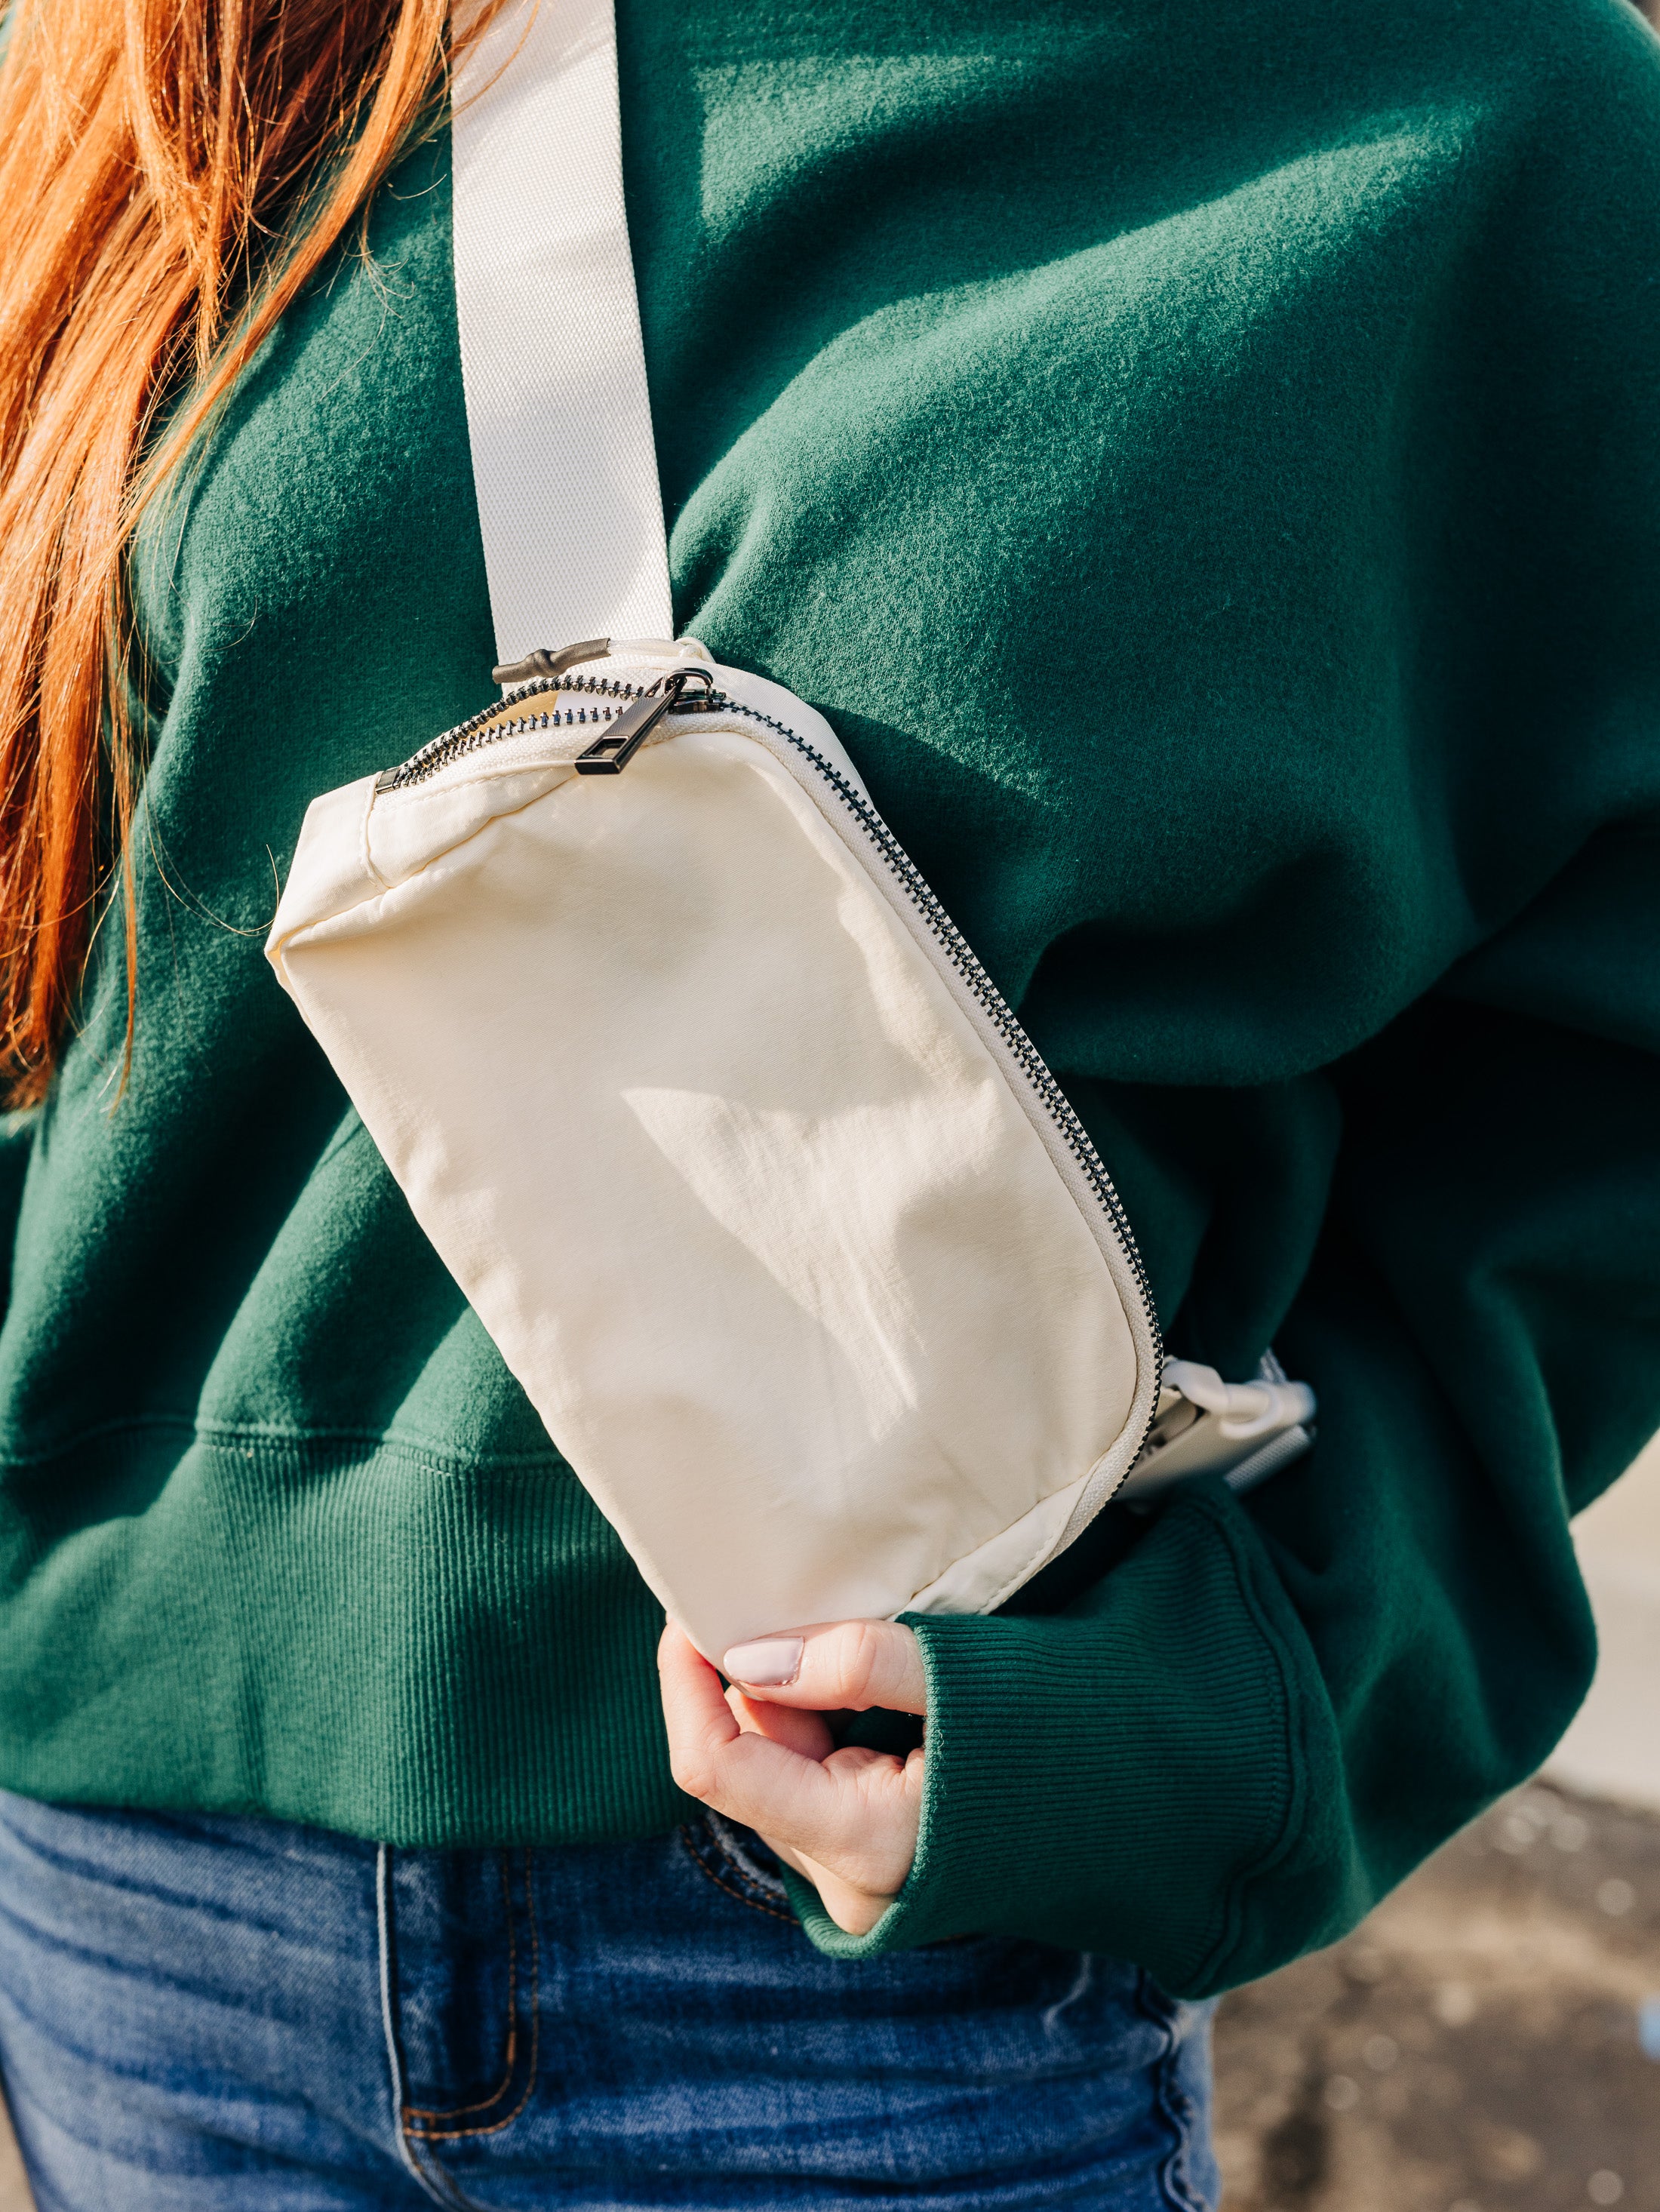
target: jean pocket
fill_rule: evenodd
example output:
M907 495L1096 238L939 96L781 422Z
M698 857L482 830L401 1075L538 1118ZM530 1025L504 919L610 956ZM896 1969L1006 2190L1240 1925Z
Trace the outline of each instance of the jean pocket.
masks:
M402 2076L400 2124L411 2150L498 2133L516 2120L534 2094L538 2069L541 1954L530 1851L521 1850L396 1854L391 1863L388 1899L389 1985L394 2000Z
M755 1832L706 1808L679 1831L681 1844L702 1874L726 1895L754 1911L793 1925L800 1925L791 1905L779 1861Z

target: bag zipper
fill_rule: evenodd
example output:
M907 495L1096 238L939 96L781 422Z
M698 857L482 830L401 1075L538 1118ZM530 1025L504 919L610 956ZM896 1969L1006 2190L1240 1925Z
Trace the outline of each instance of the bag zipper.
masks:
M376 793L409 789L470 753L507 737L555 727L602 726L605 729L572 764L583 774L620 774L648 734L668 712L736 714L761 725L788 743L831 788L860 827L990 1022L1052 1123L1107 1219L1136 1286L1150 1338L1154 1374L1163 1371L1163 1340L1148 1273L1123 1201L1075 1109L945 907L884 822L835 765L786 725L718 690L706 671L696 666L672 670L647 686L554 672L566 655L546 655L548 673L513 690L506 700L433 739L404 763L376 779ZM502 717L504 709L548 694L576 694L603 703ZM572 658L598 657L596 641L568 650ZM706 687L695 700L681 696L691 677ZM1156 1416L1157 1389L1137 1455Z
M608 704L559 711L535 713L503 719L504 709L538 695L587 694L608 702L638 702L662 684L641 687L615 679L565 675L534 680L514 691L507 701L484 710L433 738L402 764L382 773L374 783L377 794L410 787L423 781L467 755L502 738L552 727L615 724L624 709ZM681 685L677 683L648 720L648 730L674 702ZM687 673L704 674L696 669L670 671L670 678L683 680ZM599 772L619 773L623 762Z

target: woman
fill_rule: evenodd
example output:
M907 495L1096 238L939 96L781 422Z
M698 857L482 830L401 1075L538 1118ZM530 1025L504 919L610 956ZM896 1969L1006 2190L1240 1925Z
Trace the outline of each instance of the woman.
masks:
M306 804L476 709L494 655L456 323L444 10L436 0L226 6L14 0L0 102L6 1002L12 1082L0 1717L0 2061L42 2212L61 2205L1209 2205L1203 2001L1342 1931L1440 1839L1540 1761L1585 1689L1594 1644L1566 1525L1660 1420L1660 970L1654 816L1660 793L1660 433L1653 404L1660 50L1622 0L1508 0L1344 12L1275 0L1226 13L912 0L796 12L748 0L620 0L622 169L678 627L813 700L1065 1085L1125 1195L1175 1349L1245 1375L1270 1341L1320 1395L1317 1449L1245 1500L1200 1483L1148 1517L1115 1510L999 1614L785 1631L713 1672L662 1618L432 1253L259 953Z

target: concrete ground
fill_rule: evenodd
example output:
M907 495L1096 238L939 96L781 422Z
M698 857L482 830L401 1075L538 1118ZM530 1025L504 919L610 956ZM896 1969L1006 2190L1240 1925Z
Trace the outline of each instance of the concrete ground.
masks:
M33 2212L33 2203L19 2154L4 2112L0 2111L0 2212Z
M1590 1694L1549 1765L1549 1776L1572 1788L1660 1809L1660 1439L1656 1440L1629 1472L1574 1523L1577 1549L1598 1624L1599 1665Z
M1601 1660L1591 1694L1541 1781L1496 1808L1403 1885L1348 1942L1229 1998L1218 2020L1218 2129L1230 2212L1571 2212L1598 2205L1660 2212L1660 1442L1575 1527L1579 1556L1597 1618Z
M1660 1816L1537 1784L1503 1802L1390 1897L1348 1941L1226 1999L1217 2025L1217 2141L1227 2183L1224 2212L1571 2212L1616 2204L1624 2212L1660 2212Z

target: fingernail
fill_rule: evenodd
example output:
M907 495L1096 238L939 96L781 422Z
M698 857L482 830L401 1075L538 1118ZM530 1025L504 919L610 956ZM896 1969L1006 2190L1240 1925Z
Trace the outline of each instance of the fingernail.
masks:
M804 1638L798 1635L756 1639L739 1644L724 1652L721 1670L732 1680L758 1686L784 1686L794 1682L799 1673L804 1650Z

